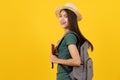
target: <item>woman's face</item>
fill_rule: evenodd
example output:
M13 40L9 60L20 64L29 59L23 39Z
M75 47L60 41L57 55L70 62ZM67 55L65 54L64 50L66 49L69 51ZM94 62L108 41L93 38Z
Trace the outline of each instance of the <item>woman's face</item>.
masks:
M69 25L67 13L66 14L65 10L62 10L59 15L59 20L62 27L66 29L66 27L67 29Z

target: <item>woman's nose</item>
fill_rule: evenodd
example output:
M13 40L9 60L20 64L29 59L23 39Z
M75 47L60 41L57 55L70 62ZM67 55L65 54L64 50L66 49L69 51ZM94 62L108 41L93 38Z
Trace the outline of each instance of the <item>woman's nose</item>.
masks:
M63 22L64 18L65 17L61 17L60 21L61 19Z

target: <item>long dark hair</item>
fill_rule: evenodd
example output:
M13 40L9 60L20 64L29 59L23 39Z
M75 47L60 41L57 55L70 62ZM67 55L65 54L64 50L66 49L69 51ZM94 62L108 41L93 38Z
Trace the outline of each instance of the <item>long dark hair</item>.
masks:
M91 50L92 51L93 51L93 47L92 43L83 36L78 26L77 19L77 17L75 13L70 10L66 9L64 9L67 14L68 18L69 26L69 30L74 32L78 34L79 38L79 44L81 45L86 41L90 44Z

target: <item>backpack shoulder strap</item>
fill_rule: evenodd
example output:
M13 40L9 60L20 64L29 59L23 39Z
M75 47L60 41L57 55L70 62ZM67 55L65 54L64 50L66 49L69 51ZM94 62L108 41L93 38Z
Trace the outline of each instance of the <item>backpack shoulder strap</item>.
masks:
M76 36L78 35L74 32L71 31L65 34L64 35L60 40L56 46L57 50L58 49L64 38L68 33L72 33ZM78 37L77 36L77 38L78 38Z
M56 47L56 49L58 49L64 38L64 35L57 44Z

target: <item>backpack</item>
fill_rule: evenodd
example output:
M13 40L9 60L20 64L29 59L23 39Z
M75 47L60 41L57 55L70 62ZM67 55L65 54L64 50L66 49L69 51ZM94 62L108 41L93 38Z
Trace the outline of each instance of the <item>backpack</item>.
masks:
M65 71L66 69L66 71L70 76L72 80L92 80L93 74L93 62L91 58L89 56L88 51L87 51L90 45L86 40L80 47L78 44L77 48L78 46L78 50L80 54L81 60L81 65L79 66L73 66L73 70L69 73L66 68L62 65L60 66L62 66ZM63 37L59 43L58 42L57 48L58 48L64 37L63 35ZM74 34L78 39L78 35L74 32L68 32Z

